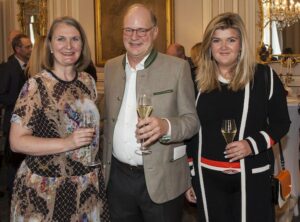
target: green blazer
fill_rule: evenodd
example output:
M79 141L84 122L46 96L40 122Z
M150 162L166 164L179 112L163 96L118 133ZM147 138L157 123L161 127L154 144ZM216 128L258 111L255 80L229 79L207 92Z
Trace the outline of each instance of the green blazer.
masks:
M152 94L152 99L153 111L151 116L166 118L171 122L171 140L167 143L163 143L158 141L151 146L152 154L143 156L144 169L147 188L151 199L156 203L163 203L173 199L186 191L190 186L190 174L186 155L178 159L174 160L174 151L175 147L185 145L183 141L191 137L199 131L199 122L195 107L195 96L193 83L191 77L189 64L184 60L159 53L153 50L145 63L145 69L137 72L137 76L136 91L137 95L143 92ZM105 103L104 126L104 140L103 161L104 173L107 185L109 178L110 166L111 162L113 145L113 135L115 126L121 106L126 80L124 67L125 55L122 55L107 62L104 69L105 79Z

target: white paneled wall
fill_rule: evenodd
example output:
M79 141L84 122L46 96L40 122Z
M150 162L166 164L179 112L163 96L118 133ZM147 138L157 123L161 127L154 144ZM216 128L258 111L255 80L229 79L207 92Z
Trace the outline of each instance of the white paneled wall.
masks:
M17 6L17 0L0 0L0 42L1 40L0 47L0 62L5 61L7 58L12 52L11 45L8 45L7 40L7 38L9 31L14 30L20 30L19 25L17 19L18 10L19 10Z
M184 0L186 1L179 0L175 0L175 41L183 45L186 49L186 53L188 54L191 47L196 43L202 40L202 35L207 25L212 18L221 13L226 12L235 12L240 14L244 21L249 37L253 52L254 52L257 45L259 41L259 33L256 32L256 21L255 17L257 9L257 0L245 0L241 1L237 0Z
M94 0L48 0L49 15L48 13L49 25L56 18L62 16L71 16L73 17L80 22L84 29L86 33L88 40L90 48L91 48L92 58L95 58L95 34L94 28L95 24L94 19Z

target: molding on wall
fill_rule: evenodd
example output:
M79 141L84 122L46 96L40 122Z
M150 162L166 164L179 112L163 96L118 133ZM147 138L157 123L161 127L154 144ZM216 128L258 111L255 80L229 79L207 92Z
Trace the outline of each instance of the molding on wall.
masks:
M238 13L239 5L239 1L237 0L233 0L233 12Z
M256 15L256 7L257 1L249 1L245 3L245 16L244 20L247 30L247 32L250 44L252 50L253 56L255 56L256 50L258 43L261 40L257 39L256 32L256 19L253 19L253 15Z
M2 59L4 62L12 53L11 45L10 47L7 43L7 39L8 33L12 30L20 30L20 28L17 19L17 15L19 11L19 9L17 5L17 0L3 0L1 1L2 5L0 13L0 14L3 20L3 23L0 23L2 28L1 30L2 32L2 39L0 38L2 42L3 48L1 47L3 51L1 55L0 56L0 63Z
M219 12L224 12L225 10L225 0L219 0L219 4L218 2L219 7L217 8L219 8Z
M203 0L202 3L202 13L203 17L202 22L202 35L203 35L204 32L206 27L212 18L213 17L212 6L212 1L210 0ZM202 40L202 36L201 35L201 37Z
M104 73L102 72L97 72L97 83L96 81L97 90L98 94L104 94Z

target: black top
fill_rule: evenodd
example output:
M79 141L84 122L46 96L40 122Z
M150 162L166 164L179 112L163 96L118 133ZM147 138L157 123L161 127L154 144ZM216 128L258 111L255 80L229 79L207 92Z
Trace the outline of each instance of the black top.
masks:
M199 117L201 123L203 140L202 139L203 151L202 156L206 158L214 160L227 161L224 157L223 153L225 150L226 143L222 135L221 130L221 126L222 120L227 119L235 119L238 130L240 125L243 105L244 90L234 92L228 88L228 84L221 83L221 90L218 89L208 93L202 93L198 101L197 110ZM237 138L238 133L237 131L236 138Z
M193 138L186 142L188 156L194 161L194 166L197 170L198 161L201 156L214 160L226 161L223 154L226 144L221 132L221 123L223 118L235 118L238 131L234 140L238 140L239 131L240 131L243 109L245 109L245 129L242 139L248 142L252 150L253 156L245 159L245 165L246 169L252 169L256 167L263 166L269 163L273 163L272 149L269 149L272 141L278 142L289 130L290 122L287 106L286 96L283 85L274 71L272 78L265 78L270 76L270 67L263 65L257 65L255 71L254 78L249 85L249 97L245 102L245 89L235 92L228 90L226 84L221 84L221 90L214 90L208 93L201 92L200 96L197 103L197 110L201 125L201 135L197 134ZM202 144L201 155L199 152L199 140Z

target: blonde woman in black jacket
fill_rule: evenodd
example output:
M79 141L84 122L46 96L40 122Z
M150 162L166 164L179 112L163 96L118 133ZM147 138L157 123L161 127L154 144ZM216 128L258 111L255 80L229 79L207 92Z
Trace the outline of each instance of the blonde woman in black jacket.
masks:
M251 53L244 25L239 15L232 13L225 13L217 16L209 23L204 34L196 79L198 88L197 105L197 110L201 125L199 133L188 144L188 149L193 178L193 187L186 192L187 199L192 202L197 202L200 221L225 222L275 222L274 206L272 203L270 177L274 163L272 145L280 140L288 131L290 123L284 89L282 84L276 74L267 66L255 64L254 57ZM223 119L235 119L237 131L233 142L227 144L221 132L221 125Z

